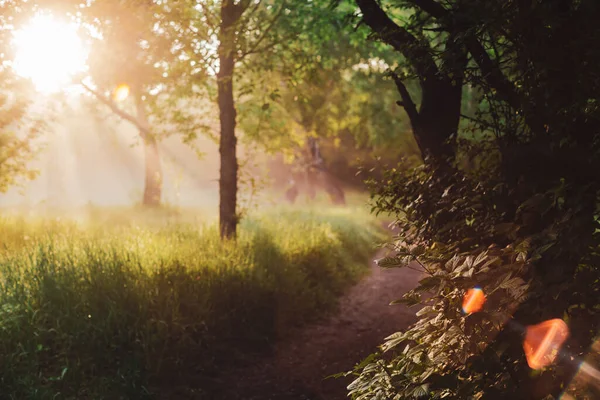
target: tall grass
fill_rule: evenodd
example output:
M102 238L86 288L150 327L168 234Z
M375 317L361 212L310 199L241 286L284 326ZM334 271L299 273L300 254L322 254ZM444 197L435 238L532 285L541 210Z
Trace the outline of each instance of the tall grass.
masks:
M84 399L152 398L151 386L192 376L202 387L219 365L237 360L239 354L263 350L293 325L302 323L331 307L336 297L361 275L378 232L372 220L364 213L338 210L317 212L270 211L247 219L241 224L238 241L222 243L214 226L174 223L161 226L140 224L136 219L113 221L111 227L96 222L97 216L82 223L44 219L6 218L0 221L0 370L0 398L25 399L75 398Z

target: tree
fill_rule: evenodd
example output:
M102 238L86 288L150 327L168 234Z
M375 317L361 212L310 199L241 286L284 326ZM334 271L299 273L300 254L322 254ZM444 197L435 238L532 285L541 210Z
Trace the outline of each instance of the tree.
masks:
M285 62L277 62L267 71L261 71L247 78L254 80L254 85L261 87L262 98L256 99L252 97L240 103L242 126L246 135L259 142L270 152L284 152L288 159L292 159L292 185L288 190L289 198L294 200L303 186L310 197L314 197L319 186L329 193L333 202L344 203L344 194L335 172L330 169L334 162L355 163L352 158L360 154L365 158L383 155L391 158L416 153L406 128L406 118L386 99L395 98L389 90L392 80L379 73L383 66L396 64L396 54L375 42L365 43L369 30L363 28L350 32L345 31L350 7L331 8L330 2L314 2L310 10L305 10L302 15L303 27L292 29L301 32L293 52L286 53ZM382 97L371 99L369 95L375 87L381 88Z
M100 38L93 40L92 53L90 60L90 69L92 80L98 87L97 91L83 81L82 84L91 94L117 114L136 126L144 147L145 173L145 182L142 203L147 206L157 206L161 203L163 177L160 160L157 135L148 118L148 98L152 89L161 83L160 72L149 63L161 61L156 58L165 55L165 51L157 50L158 36L152 29L154 24L153 7L142 4L138 5L129 5L129 12L125 12L119 3L94 2L85 10L90 20L100 21L94 25ZM124 92L124 98L130 90L135 111L133 115L119 108L107 94L119 89Z
M126 13L121 2L90 2L83 4L77 1L66 0L62 1L40 0L33 2L10 2L21 18L29 18L39 11L52 11L58 15L64 15L80 24L82 32L88 35L93 48L88 63L90 67L88 72L77 78L88 93L110 108L115 114L137 126L144 144L146 177L143 201L144 205L155 206L160 204L162 185L162 173L158 151L157 137L160 133L156 121L164 112L158 113L153 111L156 107L150 99L150 92L159 85L169 83L153 63L169 59L170 47L165 48L160 33L153 30L157 7L151 3L126 4L130 12ZM136 113L130 113L125 109L119 108L109 94L119 86L123 94L123 88L133 91ZM149 110L153 116L152 127L148 114ZM14 19L13 23L20 22Z
M287 42L299 33L302 23L297 17L310 8L310 4L292 7L286 0L266 1L243 1L223 0L200 3L183 1L179 3L195 23L191 29L180 23L180 37L185 38L183 48L187 55L188 67L184 74L194 80L198 75L216 72L217 96L216 101L219 107L220 126L219 147L221 162L219 187L220 199L219 211L221 236L226 239L235 237L239 217L237 213L238 171L238 163L236 155L237 140L236 131L237 118L236 96L251 95L253 83L236 89L235 83L242 81L244 75L268 70L276 60L281 60L294 45ZM200 25L207 27L206 31L200 31L194 27ZM216 47L216 52L210 51Z
M228 238L235 236L238 220L237 209L237 190L238 168L236 153L237 138L235 133L236 121L236 113L233 89L237 35L236 31L242 15L250 5L250 1L242 1L236 4L233 0L222 0L220 14L221 15L218 54L219 58L219 71L217 75L218 93L218 101L220 120L220 135L219 150L221 158L221 163L219 187L220 202L219 206L220 226L221 237Z
M454 33L449 34L432 47L424 43L406 29L396 24L374 0L356 0L363 14L363 21L384 41L404 56L411 70L418 78L421 92L421 102L418 110L412 97L403 82L403 77L392 71L392 75L397 86L402 100L402 105L410 119L415 138L423 154L438 162L452 155L449 140L457 134L461 108L464 73L467 60L464 45ZM431 53L436 51L441 53L437 61Z
M9 188L19 184L22 179L34 179L37 175L37 171L31 169L28 164L35 156L40 148L39 136L45 132L46 126L42 118L48 118L49 114L37 104L31 85L24 79L20 77L12 67L14 53L14 49L11 43L14 25L29 12L30 5L22 1L15 0L2 2L0 6L0 25L4 28L0 29L0 158L0 193L5 193Z
M137 129L144 148L145 180L142 203L147 206L157 206L161 204L163 175L158 144L161 138L174 132L182 136L184 141L189 143L198 130L197 120L191 111L194 101L182 104L181 100L192 97L192 87L182 84L180 76L173 75L172 70L178 65L181 48L178 44L179 36L175 23L186 24L185 15L163 3L145 2L132 2L124 4L118 1L88 2L83 8L78 2L66 1L39 1L38 7L49 8L67 15L79 23L90 44L89 71L77 78L86 92L121 118L133 124Z
M382 349L392 354L391 359L374 357L356 369L357 378L350 389L354 398L408 397L482 398L544 398L561 394L577 369L567 358L557 357L557 365L532 376L525 361L519 327L537 324L546 318L568 318L572 334L562 349L568 354L580 354L590 345L599 314L574 311L574 304L593 309L598 271L597 201L600 183L594 171L598 162L599 110L594 97L599 81L597 71L590 67L600 56L594 44L600 33L594 21L600 14L599 3L591 1L508 2L411 0L381 5L373 0L356 0L363 18L380 39L403 55L412 73L419 79L421 100L419 107L403 85L402 75L396 73L397 88L419 146L431 157L424 165L392 171L373 189L377 210L395 214L401 234L395 246L397 253L379 263L385 267L403 266L413 261L424 269L426 278L400 301L423 305L418 322L405 332L390 336ZM488 297L484 311L466 316L460 309L465 291L478 285ZM475 113L464 114L459 105L463 83L469 85L482 96ZM460 158L475 153L470 169L461 169ZM432 125L423 116L435 117L439 111L442 118ZM445 111L438 99L449 102ZM408 11L408 18L397 18Z
M106 33L101 41L106 51L95 53L99 59L98 66L105 65L106 54L116 60L114 70L107 73L102 67L98 73L106 83L105 88L112 88L120 82L127 82L136 96L149 103L153 113L160 113L162 106L184 99L188 112L199 93L211 95L215 86L220 123L219 148L221 159L220 182L220 217L221 235L225 238L235 237L238 220L237 209L237 177L235 84L237 77L237 66L252 64L256 67L263 64L262 59L271 57L284 42L276 27L286 18L290 9L285 1L236 2L228 0L199 2L186 0L179 0L168 3L134 3L130 13L123 13L118 2L113 4L94 2L88 7L90 16ZM155 135L144 135L149 162L155 159L153 150ZM178 108L172 117L189 122L195 119ZM188 137L196 135L200 127L192 122ZM140 120L127 117L120 111L121 116L140 127ZM156 173L159 168L150 166L146 170ZM160 192L158 184L148 192ZM159 92L155 97L150 91Z
M0 73L3 83L0 89L0 108L1 112L0 127L0 193L4 193L13 186L19 184L22 179L34 179L37 175L37 171L30 168L28 164L35 156L40 148L39 136L45 131L45 125L42 121L43 114L37 115L31 109L31 102L26 95L18 97L9 93L19 92L23 94L28 92L27 87L7 69L2 69Z

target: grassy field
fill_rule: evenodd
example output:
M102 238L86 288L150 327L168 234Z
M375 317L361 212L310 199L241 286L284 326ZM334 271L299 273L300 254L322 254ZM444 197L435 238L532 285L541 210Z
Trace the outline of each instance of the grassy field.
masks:
M208 381L219 366L239 359L239 355L264 350L293 326L302 323L331 308L339 294L361 276L380 232L374 219L361 207L321 208L305 211L276 208L269 211L257 211L242 222L237 242L220 243L215 224L199 224L200 217L175 211L147 212L127 210L89 210L69 218L28 217L10 216L0 220L0 398L15 399L117 399L152 398L153 387L191 377L197 382Z

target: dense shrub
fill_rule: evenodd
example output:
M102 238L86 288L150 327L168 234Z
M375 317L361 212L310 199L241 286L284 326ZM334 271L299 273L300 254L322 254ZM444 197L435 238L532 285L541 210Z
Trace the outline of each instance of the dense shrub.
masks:
M382 267L421 267L426 278L400 301L422 305L417 323L405 332L390 336L382 347L383 354L374 355L354 369L358 377L349 389L355 399L446 398L450 399L491 398L545 399L561 397L582 361L577 358L589 349L600 321L597 297L600 279L598 207L600 157L598 92L598 71L588 66L600 59L594 44L600 33L597 22L600 8L598 1L461 1L407 0L381 6L375 0L356 0L367 23L379 38L401 53L407 62L403 69L391 71L425 161L418 167L401 167L391 172L374 187L375 210L396 215L399 234L390 257L381 261ZM528 367L523 350L523 328L555 317L567 321L571 333L554 364L538 372ZM483 312L467 315L460 310L466 290L479 286L488 297ZM402 80L413 78L420 84L421 94L409 93ZM461 91L470 87L478 94L464 104ZM418 108L412 100L411 94L422 101ZM410 17L398 18L403 12Z
M582 244L586 227L596 224L593 214L586 220L585 199L586 189L558 181L556 187L536 194L537 186L522 191L523 197L506 193L503 185L492 179L473 178L466 175L461 180L441 174L429 165L390 171L385 180L374 185L374 208L379 212L389 212L396 216L397 238L390 246L394 252L379 261L379 266L385 268L410 266L422 270L424 277L417 287L396 302L423 307L417 312L418 322L407 330L388 337L378 352L356 367L357 380L348 388L355 399L408 398L544 398L549 394L559 397L580 364L577 355L583 354L595 334L600 308L597 300L600 278L598 268L598 239L595 233ZM559 355L558 364L534 373L527 365L522 347L524 327L552 318L562 318L570 324L571 336ZM464 314L462 304L466 291L479 287L487 297L484 310L474 314ZM572 203L569 207L565 201L570 195Z

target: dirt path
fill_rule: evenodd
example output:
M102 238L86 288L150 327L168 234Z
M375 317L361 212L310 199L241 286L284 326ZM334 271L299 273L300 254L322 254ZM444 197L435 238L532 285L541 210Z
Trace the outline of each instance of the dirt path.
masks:
M337 313L321 321L305 327L283 342L277 345L272 355L256 365L235 371L226 381L230 386L216 398L226 400L334 400L347 398L345 388L352 379L322 379L327 376L350 369L358 362L374 351L387 335L405 328L415 320L415 309L399 305L389 306L390 301L400 298L402 294L415 286L419 278L419 273L407 268L386 270L376 267L372 262L370 274L347 292L340 300L340 307ZM379 253L373 259L377 258L383 254Z

